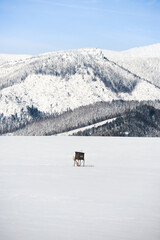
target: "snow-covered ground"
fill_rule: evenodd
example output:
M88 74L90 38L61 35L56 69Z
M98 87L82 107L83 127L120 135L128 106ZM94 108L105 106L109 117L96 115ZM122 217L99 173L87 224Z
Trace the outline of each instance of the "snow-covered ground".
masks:
M131 138L73 137L0 137L0 144L1 148L0 155L0 240L7 240L90 240L160 240L160 193L160 139L156 138ZM91 168L87 167L81 168L73 167L73 162L72 157L75 150L83 150L86 154L86 164L95 166Z

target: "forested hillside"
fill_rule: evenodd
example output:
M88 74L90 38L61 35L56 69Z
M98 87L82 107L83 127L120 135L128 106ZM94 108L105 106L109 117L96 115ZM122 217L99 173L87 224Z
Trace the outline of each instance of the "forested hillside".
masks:
M160 101L144 101L140 102L136 101L125 101L119 100L121 101L103 102L99 102L95 104L82 107L78 108L74 110L69 110L60 115L44 116L39 112L35 109L28 109L28 115L30 112L30 119L33 120L29 122L12 129L8 128L1 130L1 134L10 133L10 135L38 135L36 136L43 135L54 135L83 127L88 126L92 124L100 122L107 119L115 118L119 119L122 115L135 110L138 106L142 106L147 105L146 106L150 107L154 106L155 109L160 109ZM81 135L85 134L87 133L81 133Z
M119 136L140 137L160 137L160 110L154 108L154 107L146 105L140 105L142 106L138 106L134 109L130 110L128 110L123 114L119 116L113 121L105 124L96 128L89 129L82 132L81 131L73 135L82 136Z

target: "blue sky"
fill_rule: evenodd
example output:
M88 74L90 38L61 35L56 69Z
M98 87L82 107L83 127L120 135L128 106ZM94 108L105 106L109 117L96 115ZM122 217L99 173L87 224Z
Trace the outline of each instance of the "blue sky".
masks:
M152 44L160 42L160 0L0 0L0 53L35 54L51 51L69 49L95 47L105 49L116 50L120 51L134 47Z

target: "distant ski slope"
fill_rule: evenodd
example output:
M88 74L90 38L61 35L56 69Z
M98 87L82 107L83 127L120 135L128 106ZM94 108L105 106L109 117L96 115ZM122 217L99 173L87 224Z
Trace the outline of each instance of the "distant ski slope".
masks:
M78 133L80 131L84 132L82 131L87 130L92 128L96 128L110 122L114 121L116 118L112 118L112 119L105 120L91 125L84 127L73 130L66 132L55 135L58 136L72 136L74 134Z

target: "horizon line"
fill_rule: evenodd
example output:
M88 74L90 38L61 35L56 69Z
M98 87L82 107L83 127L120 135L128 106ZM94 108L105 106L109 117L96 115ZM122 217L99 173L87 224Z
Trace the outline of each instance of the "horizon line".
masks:
M145 45L137 46L129 48L122 50L113 50L104 48L94 47L84 47L69 49L71 48L67 49L64 49L54 50L38 53L34 54L20 53L8 53L0 52L0 55L18 55L33 56L41 55L49 53L64 52L69 51L73 51L87 49L96 49L109 51L114 52L120 52L118 53L126 51L133 49L147 47L160 44L160 42L156 42L158 43L148 44L150 45Z

